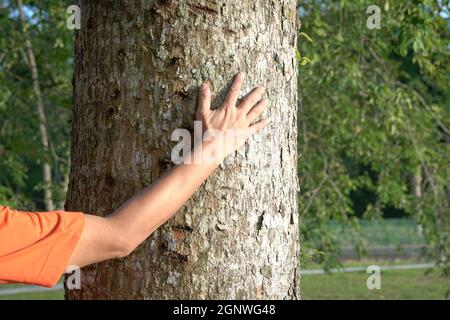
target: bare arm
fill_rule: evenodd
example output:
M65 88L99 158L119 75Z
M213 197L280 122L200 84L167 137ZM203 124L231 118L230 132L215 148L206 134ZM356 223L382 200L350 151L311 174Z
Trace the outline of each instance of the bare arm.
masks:
M183 163L176 166L150 186L134 196L112 214L106 217L86 215L85 226L78 244L74 251L68 265L76 265L81 267L108 259L126 256L130 253L153 232L173 215L191 196L217 167L223 157L236 150L250 136L266 126L269 122L265 120L252 124L267 106L267 101L261 98L264 92L263 87L257 87L250 92L243 101L236 105L240 89L244 79L243 74L238 74L235 78L222 108L212 111L210 107L211 94L207 85L203 83L200 89L197 116L206 130L213 129L223 134L232 130L241 132L240 137L234 137L235 143L222 146L223 141L211 140L202 143L203 154L207 153L210 161ZM201 149L194 149L186 158L192 160L194 156L200 156ZM209 147L219 143L221 152Z

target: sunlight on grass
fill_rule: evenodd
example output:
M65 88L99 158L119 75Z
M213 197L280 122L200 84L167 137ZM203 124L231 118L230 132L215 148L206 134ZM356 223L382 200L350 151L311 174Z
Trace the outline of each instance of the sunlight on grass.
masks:
M308 300L333 299L345 300L356 299L384 300L385 299L417 299L421 300L436 299L444 299L446 290L450 287L450 283L448 279L442 278L437 271L425 275L426 270L420 269L415 270L396 270L382 271L381 278L381 289L377 290L371 290L367 289L366 282L369 275L364 272L340 273L321 275L304 275L301 280L302 290L302 298Z

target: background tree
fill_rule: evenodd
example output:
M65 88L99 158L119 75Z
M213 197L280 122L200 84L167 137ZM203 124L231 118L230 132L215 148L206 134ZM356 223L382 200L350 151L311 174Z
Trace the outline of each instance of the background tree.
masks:
M69 128L71 96L70 92L72 67L71 60L73 37L66 26L64 2L44 1L27 2L23 5L24 21L22 29L17 1L4 1L0 2L0 173L0 203L27 210L46 209L46 201L55 203L56 207L61 208L64 201L67 185L69 149ZM36 92L33 88L33 75L28 64L27 43L31 45L39 78L42 111L46 116L47 148L43 142L39 127L43 124L36 107L38 102ZM44 178L42 168L45 163L51 168L50 174L53 178L49 181ZM46 189L48 196L43 196Z
M18 0L17 5L19 14L19 18L22 28L22 32L24 36L25 44L26 63L30 71L33 86L33 90L36 97L36 112L38 116L38 120L39 134L44 152L49 153L49 138L47 126L47 121L39 76L33 46L26 30L26 23L24 9L22 0ZM43 187L45 210L50 211L54 210L53 196L51 188L52 186L52 176L51 167L48 161L44 160L42 164Z
M109 1L81 1L82 25L76 35L71 170L66 209L102 215L109 214L130 197L160 176L171 166L170 155L174 143L169 140L175 128L192 128L197 101L198 84L206 80L217 94L213 101L213 107L219 106L227 89L227 81L240 70L248 73L244 92L259 84L265 84L271 107L268 115L274 123L265 136L253 138L216 171L175 217L158 230L128 258L87 267L83 271L82 290L65 292L68 299L105 298L178 298L193 299L298 298L299 268L297 201L296 149L297 75L295 53L297 27L295 1L239 1L135 1L124 3Z
M300 52L312 61L300 70L300 79L303 101L299 116L300 179L302 186L300 197L304 251L305 255L313 255L328 266L336 262L339 252L338 239L342 231L330 227L329 221L338 221L356 235L358 250L363 253L367 243L359 227L359 217L374 219L396 215L412 217L419 223L431 250L427 251L430 260L438 262L448 274L450 222L448 190L450 154L450 103L448 74L450 74L448 1L378 1L381 12L381 29L369 30L366 26L366 8L374 2L368 1L308 1L300 2L299 11L303 22L302 29L312 41L300 41ZM317 250L326 254L317 256Z

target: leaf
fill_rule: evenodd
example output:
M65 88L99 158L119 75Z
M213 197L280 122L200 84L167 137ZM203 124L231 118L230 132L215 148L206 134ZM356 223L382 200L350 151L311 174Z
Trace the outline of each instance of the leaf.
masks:
M300 60L300 65L303 66L311 62L311 60L307 57L302 57Z
M312 43L313 43L313 40L304 32L300 32L299 35L300 36L304 37L306 40Z

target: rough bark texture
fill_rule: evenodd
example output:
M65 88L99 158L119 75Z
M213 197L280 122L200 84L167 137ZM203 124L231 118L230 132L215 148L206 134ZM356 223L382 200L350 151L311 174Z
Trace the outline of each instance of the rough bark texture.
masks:
M263 115L271 117L272 123L263 135L253 137L238 152L227 159L231 164L220 167L171 220L158 230L129 257L85 268L82 273L82 290L65 292L68 299L144 298L149 299L275 299L299 299L299 249L298 238L296 148L297 68L295 56L296 34L296 0L164 1L137 1L81 1L82 27L76 36L71 170L67 209L102 215L108 215L131 196L151 183L171 166L170 153L175 143L170 141L171 133L175 128L192 128L197 100L197 88L201 81L209 81L214 92L218 93L213 102L214 107L220 105L232 77L238 70L248 73L244 92L259 84L265 84L271 107Z

